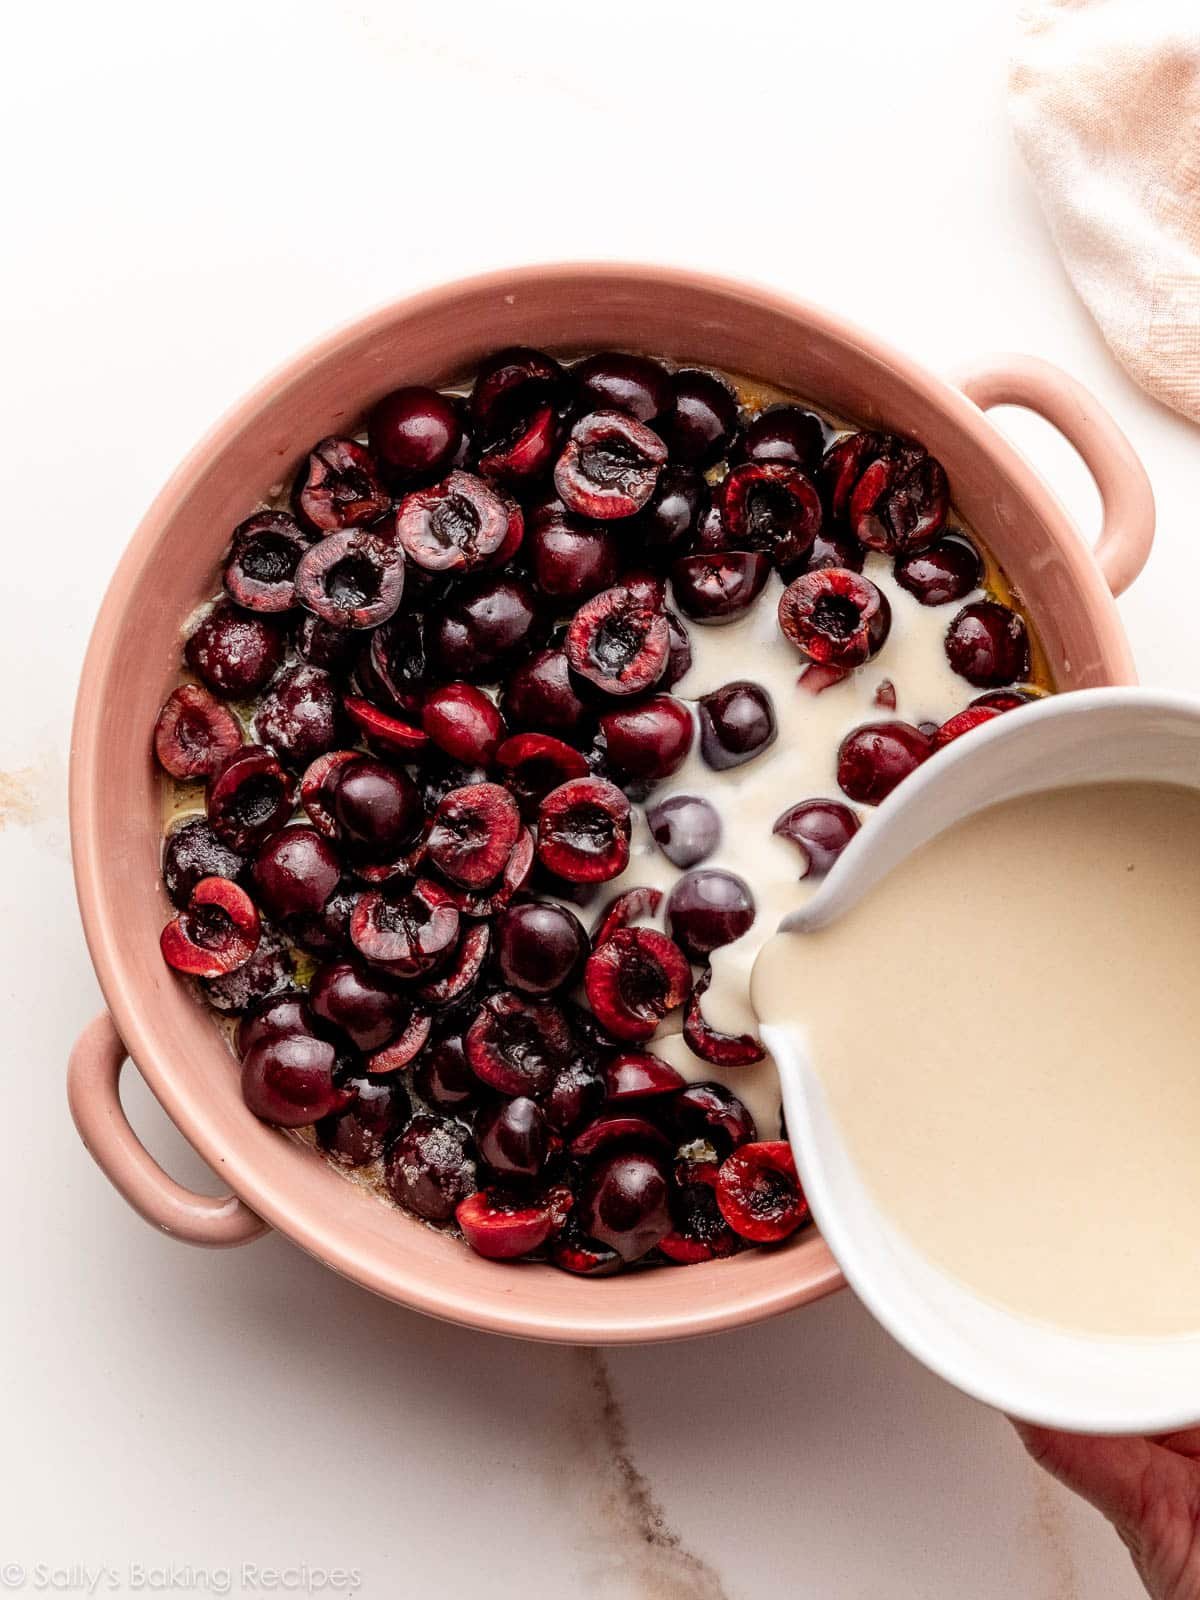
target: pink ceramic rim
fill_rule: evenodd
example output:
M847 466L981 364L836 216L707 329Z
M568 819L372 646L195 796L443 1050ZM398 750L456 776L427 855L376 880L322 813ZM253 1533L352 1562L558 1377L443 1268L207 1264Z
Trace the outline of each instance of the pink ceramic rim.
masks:
M206 458L237 435L261 408L350 338L369 336L399 315L430 309L470 291L482 293L617 274L627 286L668 286L730 297L806 326L869 354L944 414L948 424L967 433L1055 533L1055 543L1093 627L1108 683L1134 683L1133 660L1100 567L1046 485L964 393L839 317L768 289L680 269L612 263L569 263L501 271L448 284L385 306L335 331L283 365L226 414L189 454L154 501L118 565L101 607L84 663L72 739L70 815L77 893L92 959L118 1034L168 1114L247 1206L330 1267L377 1293L434 1316L490 1331L549 1341L618 1344L687 1337L737 1327L789 1310L843 1286L844 1280L829 1252L807 1262L803 1282L755 1284L740 1273L730 1277L727 1292L698 1294L691 1305L617 1324L598 1302L596 1317L516 1314L491 1292L479 1292L460 1274L453 1283L438 1282L425 1271L383 1270L347 1231L323 1227L322 1218L297 1214L283 1185L269 1185L236 1148L220 1148L201 1100L180 1090L168 1064L156 1059L144 1018L149 1001L128 978L118 940L103 925L103 825L91 800L98 742L102 735L108 666L134 581L189 492ZM1087 440L1075 439L1085 456Z

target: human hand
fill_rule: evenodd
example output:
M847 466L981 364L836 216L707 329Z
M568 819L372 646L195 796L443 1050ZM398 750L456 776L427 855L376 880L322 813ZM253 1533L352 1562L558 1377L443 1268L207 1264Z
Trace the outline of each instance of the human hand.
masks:
M1134 1565L1152 1600L1200 1600L1200 1427L1153 1438L1122 1437L1116 1438L1078 1435L1016 1423L1017 1430L1033 1460L1100 1511L1110 1521L1130 1552Z

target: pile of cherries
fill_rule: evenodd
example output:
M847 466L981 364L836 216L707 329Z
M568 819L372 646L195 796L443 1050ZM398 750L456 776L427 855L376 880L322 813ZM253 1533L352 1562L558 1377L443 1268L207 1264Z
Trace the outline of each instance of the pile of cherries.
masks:
M773 405L747 419L723 377L626 354L598 354L567 368L537 350L509 348L482 363L468 399L414 386L386 395L368 415L365 439L325 437L304 458L288 510L260 510L232 532L221 596L185 642L190 681L171 693L154 730L157 759L176 780L206 783L206 813L180 822L165 841L164 882L178 913L162 933L163 957L237 1022L244 1100L258 1117L285 1128L314 1125L320 1147L345 1165L379 1164L392 1197L423 1219L457 1224L474 1248L495 1260L535 1255L574 1273L603 1273L642 1259L694 1263L785 1238L809 1219L787 1144L761 1140L746 1107L720 1083L691 1084L644 1046L679 1007L690 1048L725 1067L762 1058L757 1040L716 1033L700 1012L710 952L747 930L755 907L741 879L713 870L688 871L669 898L666 933L640 924L660 908L657 890L632 887L602 907L589 935L576 913L629 864L632 807L684 764L699 726L701 758L716 771L753 759L776 737L770 696L753 682L727 684L691 709L670 692L691 663L687 625L728 623L756 602L773 568L785 579L779 626L830 682L876 655L889 633L888 600L862 572L867 549L891 555L899 581L926 605L965 599L981 579L978 553L944 528L949 499L943 468L914 441L873 432L828 439L820 418L794 404ZM939 731L886 720L855 729L839 752L839 781L848 799L874 804L935 747L1022 698L990 692ZM993 691L1028 675L1028 643L1020 616L989 600L960 609L945 639L951 665L971 684ZM646 811L653 837L676 866L696 868L718 845L720 821L704 797L674 795ZM826 871L858 824L849 806L823 799L790 807L776 827L800 846L808 871ZM306 989L296 980L298 950L319 963Z

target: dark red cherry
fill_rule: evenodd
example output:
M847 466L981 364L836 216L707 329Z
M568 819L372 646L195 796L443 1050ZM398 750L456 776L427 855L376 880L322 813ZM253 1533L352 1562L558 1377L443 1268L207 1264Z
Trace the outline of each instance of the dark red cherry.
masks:
M742 461L777 464L798 467L808 475L819 469L824 449L824 431L820 418L812 412L792 403L777 403L768 406L756 414L746 426L738 446L738 459Z
M559 418L554 404L544 403L516 415L507 428L480 439L477 451L478 470L484 477L506 483L517 488L534 483L550 470L557 452L560 436Z
M237 750L222 763L209 780L206 796L208 818L212 828L222 843L241 853L252 849L285 824L293 810L295 789L292 779L285 773L274 753L260 745L249 745Z
M717 849L721 838L721 825L719 815L709 801L694 795L676 795L648 807L646 817L652 835L663 854L677 867L688 868L704 860Z
M535 509L530 518L527 545L534 581L543 594L567 603L578 603L615 583L622 568L621 550L611 526L574 515L559 500L552 500Z
M983 576L982 560L974 547L961 536L942 537L923 549L898 557L893 567L897 582L925 606L937 606L963 599L981 584Z
M317 1140L322 1150L344 1165L355 1167L364 1166L380 1158L392 1136L411 1116L411 1104L406 1089L397 1081L362 1077L345 1080L344 1087L355 1095L352 1105L341 1113L321 1120L316 1126Z
M516 504L478 477L462 471L454 471L436 485L409 493L401 502L395 518L396 538L409 559L422 571L438 574L464 573L497 562L515 551L523 532L523 516Z
M260 702L254 718L254 733L260 742L273 748L282 760L294 768L306 766L337 743L340 730L339 698L332 677L319 668L301 664L287 669L276 678Z
M318 914L338 886L341 874L337 855L330 843L316 829L306 826L289 826L268 837L256 852L251 867L251 879L260 905L275 920L281 922L292 916L310 916Z
M668 656L666 668L658 686L665 690L671 689L685 677L692 665L692 655L690 638L684 625L676 613L668 608L666 614L668 629Z
M261 940L259 912L241 886L223 878L209 877L200 880L190 894L187 904L162 930L160 945L163 958L174 970L193 977L215 978L245 966Z
M337 1059L334 1045L311 1034L293 1033L262 1039L248 1050L242 1064L242 1094L248 1108L263 1121L282 1127L303 1127L345 1109L353 1100L353 1090L339 1086L333 1077Z
M776 462L751 461L732 469L721 486L721 512L727 543L735 547L765 552L786 577L802 569L821 529L823 513L820 496L814 484L799 468Z
M429 744L428 736L423 729L402 718L390 715L359 696L347 694L343 696L342 708L361 736L372 750L407 763L426 752Z
M467 1059L478 1079L503 1095L541 1097L549 1090L558 1072L570 1061L574 1047L571 1032L561 1008L549 1001L503 990L488 997L463 1037Z
M245 857L225 844L218 838L205 817L193 816L180 821L171 828L164 843L162 873L168 896L177 907L184 907L200 878L213 876L239 880L246 864Z
M349 670L360 647L360 638L353 632L331 625L307 610L296 615L293 630L293 638L298 656L305 663L339 675Z
M426 643L433 671L439 678L491 682L502 677L538 643L541 620L536 592L525 579L509 574L480 573L457 584L446 604L427 619Z
M477 1174L467 1128L453 1119L424 1113L414 1116L392 1144L385 1161L385 1181L392 1197L404 1208L431 1222L449 1222L459 1203L476 1190Z
M486 963L492 940L492 925L485 921L476 921L465 930L455 952L448 962L439 967L435 974L415 986L414 993L422 1004L437 1010L464 1002L476 992Z
M499 784L483 782L450 791L437 806L426 842L427 859L452 883L468 889L481 889L501 875L521 832L520 814L511 793Z
M694 986L685 1013L682 1032L685 1042L693 1053L709 1063L725 1067L750 1066L764 1058L765 1051L760 1041L752 1034L727 1034L712 1027L704 1016L702 1008L702 999L711 982L711 972L707 969Z
M678 1265L689 1265L730 1256L741 1248L738 1236L725 1220L717 1204L715 1191L719 1168L715 1162L683 1160L676 1163L671 1196L672 1231L659 1242L659 1251L670 1261Z
M991 706L972 706L959 713L940 726L933 736L934 749L941 749L966 733L1003 714L1002 708Z
M296 603L294 575L299 560L317 536L304 528L291 516L281 511L261 511L244 520L233 532L230 551L225 563L223 579L226 590L238 605L255 612L276 613L291 609Z
M227 1014L236 1014L270 996L294 989L294 962L291 950L280 934L264 922L257 947L245 963L218 977L200 979L200 985L205 1001L217 1011Z
M625 536L637 551L639 560L656 569L690 549L696 527L708 503L708 489L704 479L693 467L669 463L660 469L654 492L644 508L628 526Z
M356 859L380 862L393 861L415 839L424 819L420 796L411 777L401 769L355 751L351 759L335 767L328 782L327 799L335 837L345 844Z
M663 605L663 585L651 577L636 576L593 597L578 609L567 630L564 649L572 672L605 694L620 697L644 693L661 679L667 666L671 636Z
M766 555L756 550L725 550L711 553L685 556L676 561L671 568L672 594L678 609L690 620L707 624L726 624L747 613L764 588L770 573L770 564Z
M383 705L411 719L419 710L426 681L426 659L422 616L403 610L372 631L365 653L360 653L355 670L355 678L365 697Z
M896 786L929 756L933 748L930 739L918 729L900 721L863 724L845 737L838 752L837 771L839 786L851 800L874 805L881 803Z
M779 625L785 636L812 661L846 669L861 665L878 653L887 639L891 623L891 607L885 595L870 580L848 569L830 568L800 576L791 582L781 596L778 611Z
M401 979L422 976L448 957L458 940L460 917L445 889L427 879L391 881L383 890L361 894L351 918L350 935L353 945L366 960Z
M668 695L658 694L631 705L619 707L600 715L600 727L609 766L624 781L639 779L657 782L675 773L684 763L693 743L694 725L691 711L684 703Z
M841 568L861 573L864 565L866 552L855 538L843 530L824 526L817 535L803 569L807 572L815 572L830 568Z
M282 625L273 618L241 611L228 601L218 601L188 637L184 650L186 664L214 694L229 699L246 699L258 693L272 677L283 659L285 635Z
M1041 698L1041 694L1028 688L1010 689L987 692L976 697L969 703L973 707L988 707L1004 711L1012 710Z
M543 649L517 667L508 679L501 696L501 709L509 726L537 733L545 732L578 741L588 726L588 712L574 688L566 655L562 649Z
M589 770L586 760L580 752L561 740L545 734L527 732L513 735L503 741L496 753L495 762L498 776L514 795L524 816L534 817L541 802L551 790L574 778L586 776Z
M184 781L210 776L222 762L243 744L242 730L235 717L205 689L196 684L183 684L173 691L159 712L154 733L154 749L159 763L171 776Z
M372 628L391 617L398 609L403 592L405 571L403 551L378 533L348 531L331 534L306 551L295 571L297 600L307 609L333 626L351 629Z
M428 387L408 386L391 392L378 401L368 416L367 431L371 452L386 472L397 478L431 478L440 475L452 465L462 439L462 419L453 400Z
M478 366L470 401L471 418L484 437L494 437L512 429L515 423L546 403L559 403L565 386L564 372L557 361L539 350L513 345L487 358Z
M814 799L800 802L788 808L776 821L771 831L797 845L801 860L800 877L824 875L833 865L859 828L858 818L847 806L835 801Z
M689 1083L670 1104L671 1123L681 1143L700 1141L711 1146L719 1159L741 1145L756 1139L757 1130L753 1117L741 1100L721 1083Z
M284 991L253 1002L239 1019L235 1035L235 1047L239 1058L244 1057L251 1047L263 1040L297 1033L321 1036L321 1025L310 1009L303 994L292 991Z
M946 655L954 671L974 686L982 688L998 687L1027 677L1030 670L1030 655L1028 635L1023 618L1016 612L995 601L978 601L963 607L950 624L945 641Z
M580 1201L581 1225L589 1236L612 1248L626 1262L638 1260L654 1248L671 1229L667 1175L661 1158L641 1151L620 1151L601 1160L589 1173Z
M914 441L892 434L861 432L842 436L826 452L822 468L833 514L863 545L890 555L901 555L932 543L942 529L949 505L948 483L941 465Z
M685 1087L685 1081L677 1071L651 1052L624 1050L611 1057L605 1067L604 1076L608 1101L617 1103L656 1097L677 1092Z
M456 1219L466 1241L480 1255L493 1260L513 1260L539 1250L562 1228L573 1202L571 1190L559 1184L542 1195L519 1194L494 1188L480 1191L463 1200L456 1209Z
M674 374L675 409L664 433L673 460L701 468L710 466L726 454L736 432L738 421L738 403L736 395L727 381L712 372L699 369L681 369Z
M378 478L375 463L367 450L351 438L328 437L315 445L301 468L293 487L293 502L302 522L321 533L327 534L364 526L375 521L388 510L391 501Z
M493 700L479 688L465 683L449 683L432 689L425 697L422 709L422 726L432 743L453 759L467 765L485 767L491 765L505 733L504 722Z
M621 412L595 411L574 424L566 446L554 469L554 486L568 510L585 517L605 520L632 516L646 505L653 494L659 470L667 459L667 447L654 431Z
M691 972L685 955L671 939L656 930L642 927L618 928L587 960L584 978L589 1005L603 1027L616 1038L644 1042L654 1034L660 1021L684 1002L691 986Z
M558 1134L569 1135L594 1118L603 1106L605 1096L604 1083L586 1057L579 1056L559 1069L543 1103L548 1124Z
M547 901L534 901L507 907L499 915L495 926L497 964L505 984L526 994L547 995L572 983L580 976L589 948L587 936L578 918L566 907Z
M671 1148L669 1139L658 1126L629 1106L603 1112L575 1134L570 1143L569 1152L577 1160L589 1160L604 1152L617 1148L638 1147L666 1154Z
M619 929L656 915L662 902L662 891L652 886L637 885L622 891L610 900L600 914L593 928L590 944L591 949L597 949Z
M703 963L714 949L734 941L747 932L755 918L755 903L750 889L743 879L728 871L706 868L687 872L674 886L666 903L667 926L672 936L692 961Z
M705 763L714 770L726 770L754 759L773 743L777 735L777 724L773 704L767 691L759 685L745 680L737 680L701 698L699 705L701 752Z
M477 1102L481 1091L481 1083L469 1066L461 1034L453 1033L431 1043L419 1057L414 1068L413 1083L421 1098L439 1109L456 1111Z
M309 992L309 1004L314 1015L345 1036L355 1049L367 1053L378 1050L398 1033L409 1015L411 1004L397 989L357 963L345 960L318 967L312 979Z
M601 410L613 410L622 412L653 428L664 421L674 409L674 391L670 375L661 364L643 356L614 352L601 352L574 364L569 373L579 412L585 414Z
M520 1096L482 1108L476 1115L474 1130L479 1155L492 1171L503 1178L534 1178L541 1172L550 1149L550 1132L543 1114L536 1102L527 1096Z
M629 801L618 787L602 779L581 778L567 782L549 793L539 807L537 857L548 870L569 882L598 883L617 877L628 865L631 828Z
M716 1197L721 1213L732 1228L744 1238L755 1244L776 1243L788 1237L811 1220L809 1208L799 1180L790 1146L784 1140L743 1145L723 1162L717 1178Z

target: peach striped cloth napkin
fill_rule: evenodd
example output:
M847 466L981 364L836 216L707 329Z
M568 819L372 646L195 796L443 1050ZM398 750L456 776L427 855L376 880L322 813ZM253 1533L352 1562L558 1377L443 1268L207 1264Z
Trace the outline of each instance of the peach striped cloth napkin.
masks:
M1118 358L1137 382L1166 404L1200 422L1200 0L1033 0L1022 7L1010 82L1010 104L1015 133L1069 275Z

